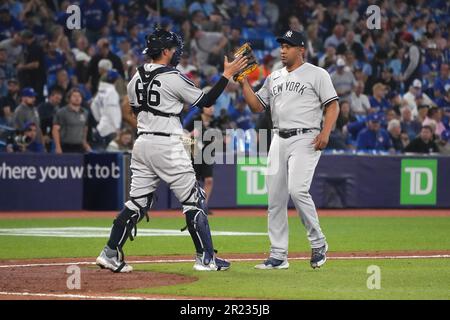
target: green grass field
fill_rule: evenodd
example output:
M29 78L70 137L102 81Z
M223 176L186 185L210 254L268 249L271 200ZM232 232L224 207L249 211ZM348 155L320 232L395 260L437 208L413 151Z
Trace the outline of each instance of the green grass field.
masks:
M134 265L137 270L180 274L199 278L193 283L136 290L132 292L170 295L278 299L450 299L450 258L429 259L399 259L329 260L321 270L312 270L306 260L292 260L290 270L261 271L252 268L258 261L233 262L232 268L226 272L200 273L192 270L192 263L152 264ZM450 218L446 217L322 217L321 224L330 245L330 252L409 251L450 250ZM14 236L0 235L0 259L63 258L91 257L93 261L105 243L107 238L69 238ZM128 256L193 255L193 245L189 236L165 236L139 237L139 229L179 229L184 226L184 218L151 218L150 223L140 222L137 239L125 245L125 252ZM0 230L16 228L111 227L111 219L98 218L86 219L58 219L0 220ZM215 236L213 240L221 256L233 253L263 253L268 251L269 245L268 236ZM213 217L209 220L213 231L266 232L266 217ZM304 230L299 218L290 218L290 253L309 252L309 248ZM372 265L379 266L381 271L381 289L369 290L367 286L367 268Z

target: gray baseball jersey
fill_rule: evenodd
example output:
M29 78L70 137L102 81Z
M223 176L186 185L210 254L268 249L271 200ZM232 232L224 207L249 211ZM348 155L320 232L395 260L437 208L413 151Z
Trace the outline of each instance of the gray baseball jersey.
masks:
M148 97L150 106L162 112L177 114L181 112L185 103L193 105L199 101L204 95L203 91L195 86L195 84L176 70L171 71L159 74L155 77L148 89ZM160 132L176 134L181 134L183 129L179 117L164 117L156 116L149 112L140 112L137 117L138 123L138 132ZM139 73L136 73L128 84L127 89L130 105L132 108L140 105L139 101L143 99L142 94L143 87ZM161 67L164 65L150 63L144 65L145 70L149 72Z
M268 228L271 245L271 257L284 261L288 255L288 244L289 234L287 209L288 201L290 196L306 229L311 248L322 248L326 243L326 239L320 227L317 212L309 191L315 168L322 152L314 149L313 141L321 129L321 124L323 116L323 107L330 102L338 98L329 74L323 69L308 63L303 64L289 73L285 68L275 71L268 76L263 87L255 94L265 108L270 107L274 127L280 129L293 129L308 128L313 130L287 138L283 138L277 134L273 136L268 157L267 185L268 195Z
M150 112L143 111L138 113L137 120L138 133L149 132L171 133L170 137L147 135L140 135L133 147L131 163L132 176L130 196L137 197L154 192L161 179L169 184L171 189L180 201L185 201L189 195L196 181L194 171L189 157L179 136L184 131L179 117L173 116L167 117L155 115ZM178 71L173 69L156 75L148 87L147 97L149 106L164 113L178 114L182 111L184 103L195 104L203 97L204 93ZM127 86L129 101L132 108L141 106L143 98L143 86L139 73L136 73ZM144 69L149 72L164 66L159 64L145 64ZM129 200L126 204L128 208L135 210L139 209ZM141 203L143 207L147 203ZM147 201L139 199L137 201Z
M305 63L290 73L284 68L275 71L267 77L264 84L256 95L265 108L270 106L273 123L275 128L285 129L302 128L320 128L323 110L323 106L332 101L338 98L330 77L327 71L322 68L313 65L309 63Z

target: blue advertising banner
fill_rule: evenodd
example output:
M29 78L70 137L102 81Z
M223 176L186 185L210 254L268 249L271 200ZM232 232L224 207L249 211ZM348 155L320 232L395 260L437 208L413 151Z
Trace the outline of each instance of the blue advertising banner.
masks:
M16 154L0 153L0 211L39 210L121 210L127 198L130 179L129 157L119 154L58 155ZM450 157L428 156L413 156L323 155L318 163L310 192L318 208L419 208L423 207L450 208ZM218 164L214 166L214 186L209 205L213 208L267 207L264 168L264 161L253 164L241 161L234 164ZM165 182L161 182L155 193L157 201L152 208L157 210L173 208L179 208L180 204Z
M83 155L78 155L74 154L57 156L44 154L12 154L0 153L0 210L81 210L83 201Z
M106 153L102 154L85 154L84 160L83 208L89 210L117 210L123 207L125 191L124 186L124 175L125 169L123 166L123 154L119 153Z

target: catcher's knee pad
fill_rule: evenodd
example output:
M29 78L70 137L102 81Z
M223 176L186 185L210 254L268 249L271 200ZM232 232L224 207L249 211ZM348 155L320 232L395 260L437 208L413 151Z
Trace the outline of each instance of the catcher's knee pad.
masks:
M112 249L121 249L129 237L132 242L137 234L137 225L145 216L148 222L149 220L148 214L147 212L151 207L153 203L153 193L140 197L131 197L130 201L126 203L124 208L118 215L114 221L108 246Z
M197 181L186 200L182 202L183 208L183 213L186 213L187 211L194 210L202 210L206 215L208 211L206 203L206 196L205 192L200 186Z

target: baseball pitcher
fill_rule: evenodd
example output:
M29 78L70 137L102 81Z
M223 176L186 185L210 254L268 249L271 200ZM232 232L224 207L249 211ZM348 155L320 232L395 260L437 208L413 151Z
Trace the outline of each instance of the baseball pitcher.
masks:
M268 107L271 113L275 132L269 151L267 183L268 195L268 229L271 246L270 255L264 263L254 266L258 269L285 269L289 268L288 257L288 223L287 206L290 195L294 203L301 220L306 229L312 251L310 263L312 268L320 267L325 263L328 244L319 224L317 212L309 191L315 169L322 151L328 143L330 133L339 113L338 97L327 72L323 69L303 61L304 49L306 41L301 33L290 30L277 39L281 46L281 58L284 68L272 72L266 79L264 84L259 91L254 93L246 78L240 81L243 89L243 94L252 112L262 112Z

